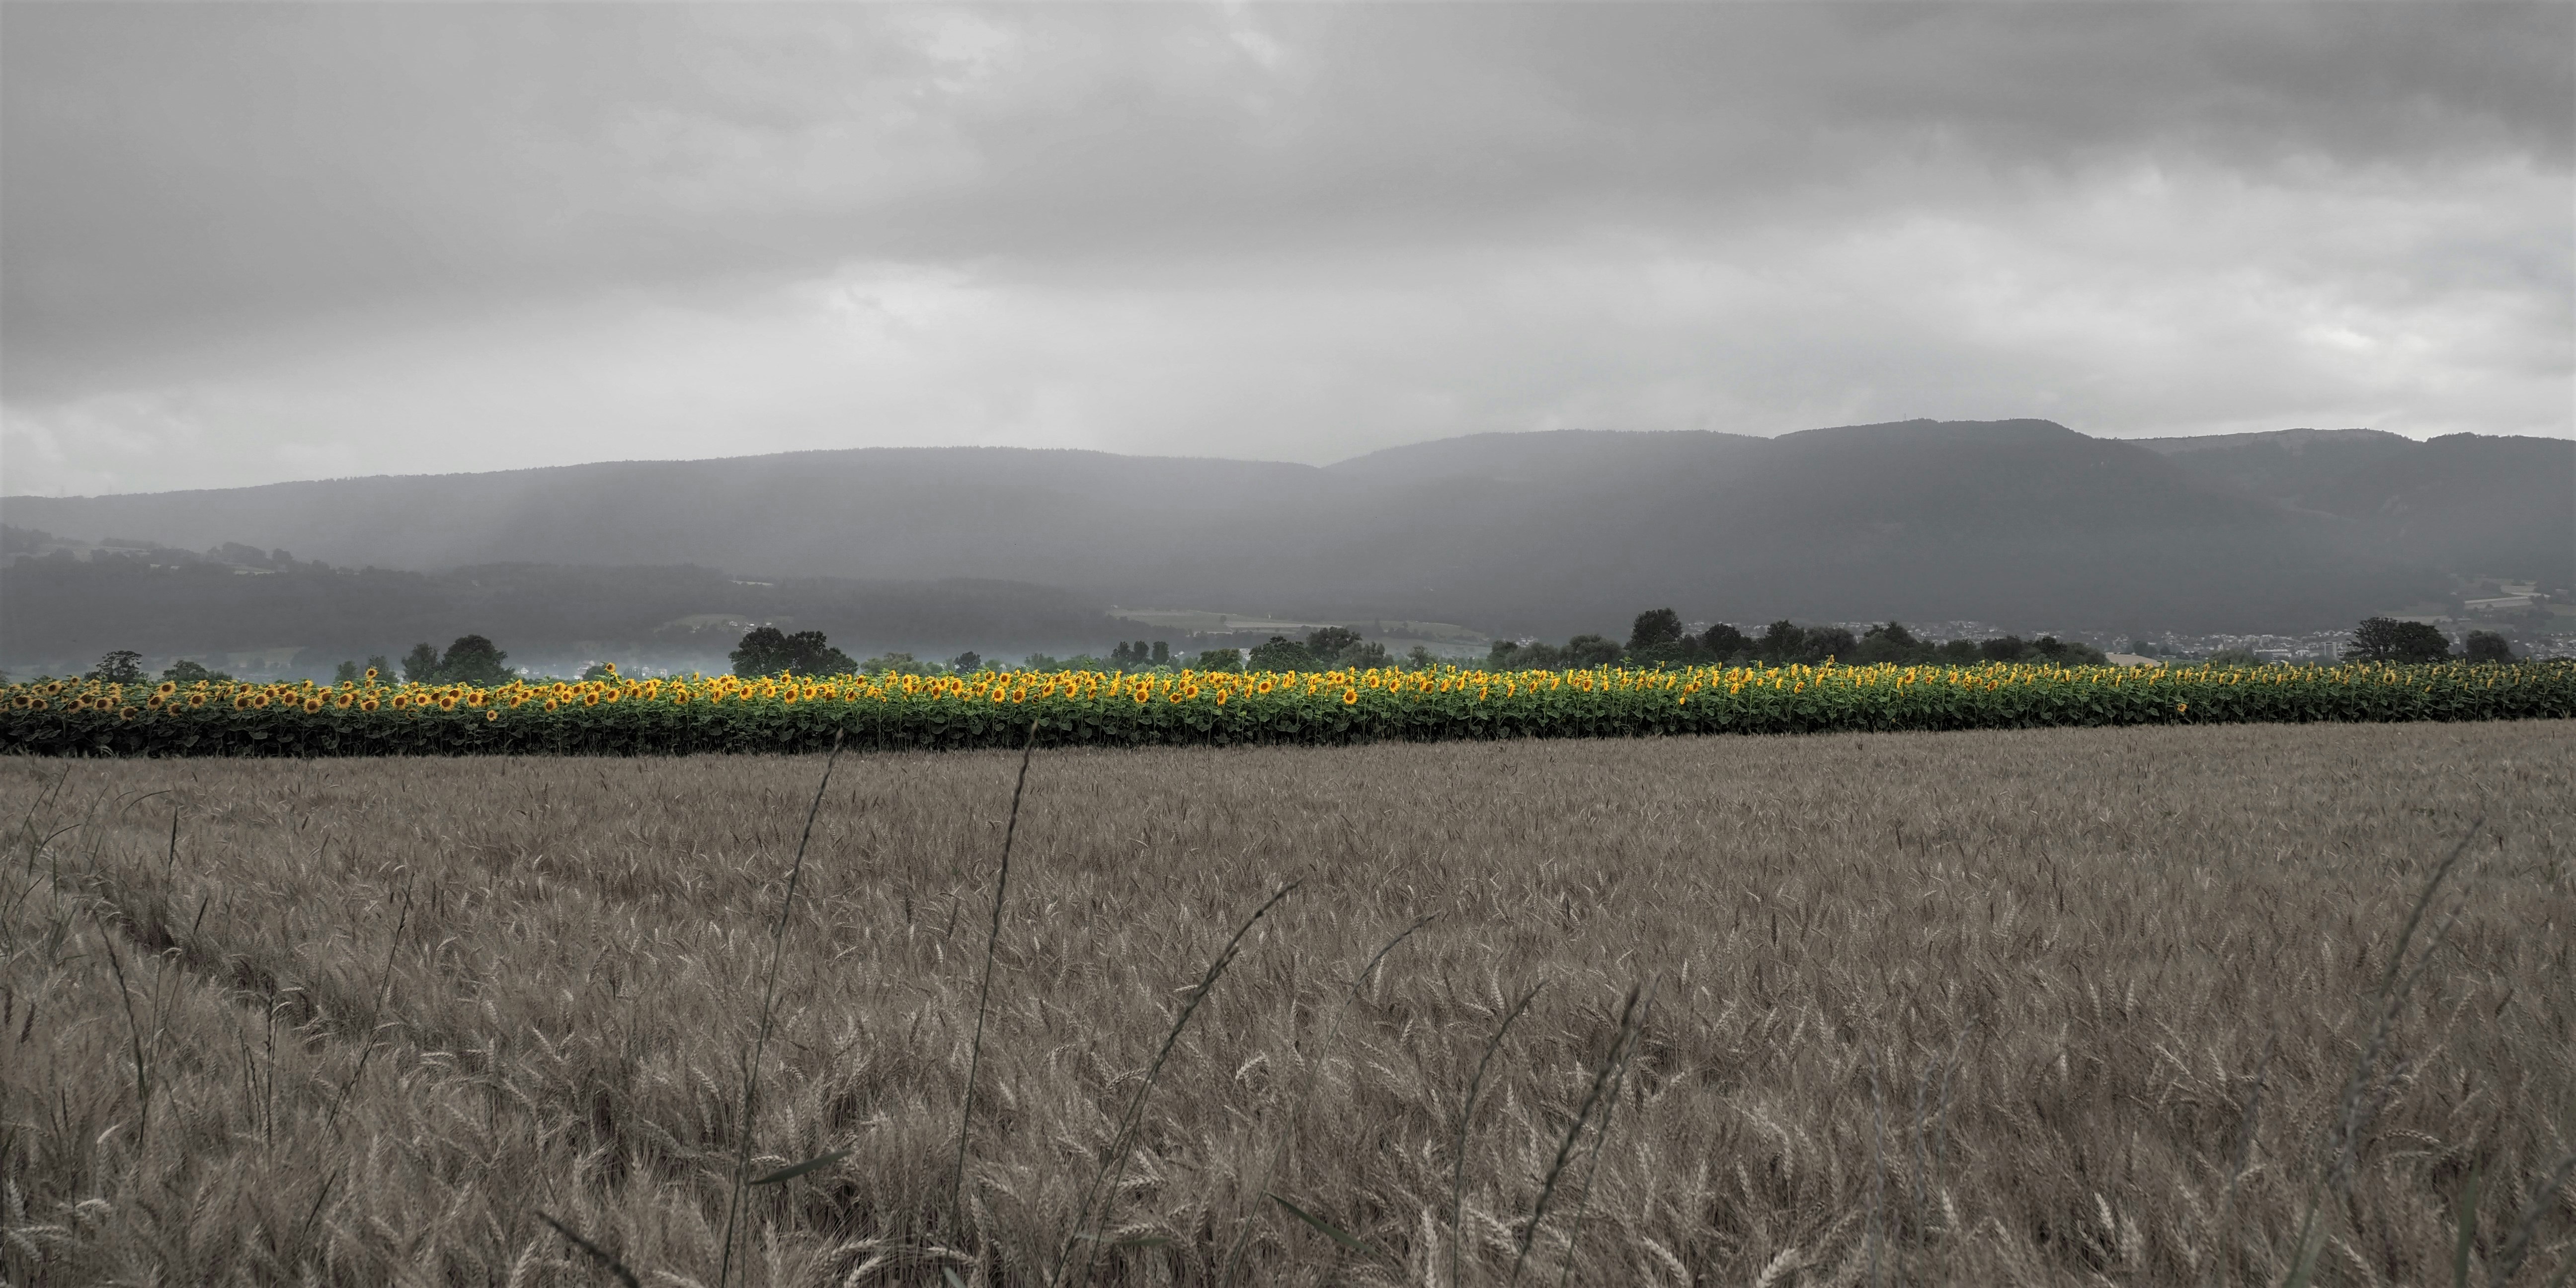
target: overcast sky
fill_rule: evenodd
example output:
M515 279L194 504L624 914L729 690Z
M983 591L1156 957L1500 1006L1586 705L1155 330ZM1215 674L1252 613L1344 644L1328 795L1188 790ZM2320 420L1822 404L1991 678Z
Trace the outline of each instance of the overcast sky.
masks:
M2155 5L775 7L12 4L0 8L0 491L63 494L871 445L1002 444L1325 462L1395 444L1477 431L1570 427L1774 432L1883 419L2042 416L2108 436L2362 425L2408 433L2576 434L2576 5Z

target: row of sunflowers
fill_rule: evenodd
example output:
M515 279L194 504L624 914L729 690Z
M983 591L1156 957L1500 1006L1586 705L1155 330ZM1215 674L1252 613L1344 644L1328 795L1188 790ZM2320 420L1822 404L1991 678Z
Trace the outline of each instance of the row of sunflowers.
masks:
M2475 720L2576 717L2576 660L2511 665L2473 664L2134 668L2027 665L1628 669L1521 671L1376 669L1303 673L996 671L951 676L705 677L509 683L496 686L210 682L148 685L59 679L4 687L0 752L111 755L308 755L526 753L651 754L811 750L843 736L854 748L1016 747L1034 731L1040 745L1220 744L1910 730L2236 722Z

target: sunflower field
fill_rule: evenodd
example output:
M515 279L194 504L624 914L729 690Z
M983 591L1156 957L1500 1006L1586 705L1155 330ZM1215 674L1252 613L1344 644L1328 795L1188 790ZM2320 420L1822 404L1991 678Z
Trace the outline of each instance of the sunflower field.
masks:
M992 671L957 676L705 677L504 684L500 686L211 682L149 685L63 679L5 686L0 752L87 755L659 754L814 750L842 736L857 749L1018 747L1034 722L1041 745L1225 744L1919 730L2241 722L2483 720L2576 717L2576 661L2516 664L2137 669L2029 665L1632 669L1503 672L1452 668L1295 673Z

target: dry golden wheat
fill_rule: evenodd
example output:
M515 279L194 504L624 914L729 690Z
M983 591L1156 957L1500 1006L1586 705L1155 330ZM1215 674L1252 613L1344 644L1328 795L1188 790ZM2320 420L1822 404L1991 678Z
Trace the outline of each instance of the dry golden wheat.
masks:
M1214 1283L1242 1237L1242 1283L1446 1284L1464 1091L1486 1042L1525 990L1546 984L1492 1060L1465 1141L1459 1277L1499 1285L1528 1244L1527 1278L1585 1283L1959 1283L2278 1283L2346 1121L2363 1131L2320 1216L2319 1283L2450 1284L2456 1202L2474 1168L2487 1195L2468 1255L2481 1284L2521 1248L2530 1285L2576 1258L2576 1196L2546 1186L2576 1141L2576 736L2542 724L2196 728L1215 750L1041 751L1028 774L1007 907L994 934L991 898L1017 753L846 757L824 801L788 919L749 1152L755 1175L847 1148L842 1160L745 1195L735 1283L1039 1283L1074 1241L1105 1284ZM0 762L0 816L18 831L0 866L0 1271L9 1283L608 1284L612 1259L654 1284L716 1281L774 922L822 758ZM2391 1021L2361 1108L2347 1095L2398 932L2436 862L2484 818L2428 919L2457 917ZM1617 1129L1590 1163L1565 1157L1633 986L1662 981L1617 1088ZM987 939L995 968L961 1207L951 1179ZM1188 992L1250 907L1294 880L1212 991ZM1121 1153L1110 1229L1075 1229L1086 1182ZM1528 1229L1550 1174L1590 1199ZM1368 975L1372 955L1425 914L1439 914ZM1274 1191L1366 1253L1290 1215ZM1149 1100L1139 1081L1175 1031Z

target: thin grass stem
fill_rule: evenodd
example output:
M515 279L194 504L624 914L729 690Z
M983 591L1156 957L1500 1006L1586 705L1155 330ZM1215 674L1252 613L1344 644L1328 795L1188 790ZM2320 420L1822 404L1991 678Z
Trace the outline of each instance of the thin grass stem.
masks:
M773 934L773 946L755 1046L745 1072L745 1087L738 1142L720 1266L719 1288L728 1284L752 1142L759 1069L771 1031L778 975L783 951L783 939L811 833L843 744L843 733L836 731L833 746L817 789L794 857Z
M1295 880L1283 886L1247 918L1210 964L1196 988L1192 990L1148 1068L1120 1123L1103 1167L1094 1176L1076 1216L1072 1241L1086 1243L1087 1250L1081 1273L1074 1283L1089 1282L1116 1197L1116 1177L1124 1170L1148 1098L1170 1054L1193 1016L1238 954L1243 941L1262 918L1303 883ZM1072 1243L1068 1242L1048 1283L1055 1284L1069 1261ZM1092 1235L1084 1229L1094 1224L1103 1232Z
M1016 826L1040 722L1031 721L1011 801L998 870L987 947L982 968L968 1069L962 1098L956 1157L952 1168L951 1207L962 1212L962 1184L981 1049L986 1024L991 986L1008 889Z
M1525 1012L1544 985L1544 981L1531 986L1513 1005L1490 1037L1469 1084L1461 1110L1453 1173L1452 1201L1449 1213L1450 1243L1450 1286L1454 1288L1461 1286L1462 1223L1464 1174L1473 1110L1485 1075L1492 1059L1510 1029Z

